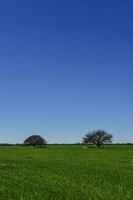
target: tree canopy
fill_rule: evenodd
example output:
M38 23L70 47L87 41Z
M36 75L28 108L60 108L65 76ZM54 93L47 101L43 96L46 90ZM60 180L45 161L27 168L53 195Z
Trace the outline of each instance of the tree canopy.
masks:
M92 131L85 135L84 139L83 140L84 143L86 144L90 143L94 144L98 147L99 147L104 144L109 143L113 142L112 141L112 136L113 138L112 134L108 133L105 131L101 129L96 130Z
M24 145L38 146L45 146L46 144L46 140L44 139L39 135L33 135L29 137L24 141Z

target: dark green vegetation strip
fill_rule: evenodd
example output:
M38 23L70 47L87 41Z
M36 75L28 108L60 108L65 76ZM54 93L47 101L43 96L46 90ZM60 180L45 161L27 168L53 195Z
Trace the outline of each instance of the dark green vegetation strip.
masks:
M74 147L62 148L50 147L42 149L36 148L0 148L0 199L5 200L76 200L124 200L133 199L133 147L114 147L99 149L92 148L84 149L81 147Z

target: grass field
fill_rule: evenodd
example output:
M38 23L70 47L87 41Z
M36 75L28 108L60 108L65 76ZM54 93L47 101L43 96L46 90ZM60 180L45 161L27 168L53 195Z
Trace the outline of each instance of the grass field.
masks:
M0 200L48 200L122 200L133 199L133 147L127 146L125 147L111 147L100 149L92 148L84 149L81 147L49 147L44 149L36 148L0 148Z

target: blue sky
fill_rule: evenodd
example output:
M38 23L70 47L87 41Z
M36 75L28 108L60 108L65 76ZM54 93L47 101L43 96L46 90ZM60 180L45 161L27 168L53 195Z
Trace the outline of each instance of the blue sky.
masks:
M111 0L107 1L103 0L69 0L65 1L57 0L23 0L18 1L1 0L0 3L0 142L22 142L28 136L34 133L40 133L49 143L56 142L81 142L84 135L90 130L101 128L113 133L115 142L133 142L133 108L132 104L133 100L133 18L133 4L132 0Z

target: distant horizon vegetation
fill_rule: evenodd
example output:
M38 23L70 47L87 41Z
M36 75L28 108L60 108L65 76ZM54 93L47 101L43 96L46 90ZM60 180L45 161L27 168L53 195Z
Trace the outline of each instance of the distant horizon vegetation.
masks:
M88 132L85 136L84 138L83 136L83 141L81 142L75 142L71 143L70 141L70 143L66 142L62 142L58 143L60 142L51 143L47 142L46 138L44 139L41 134L33 134L27 138L22 142L11 143L9 142L0 142L0 146L24 146L24 142L26 147L27 146L31 144L26 144L28 140L32 138L32 137L36 137L36 136L40 138L38 139L42 139L42 143L43 143L43 141L45 145L47 144L48 146L57 145L55 146L62 145L88 145L92 146L93 145L98 146L96 143L93 143L94 137L92 140L92 138L88 141L87 137L94 134L98 134L95 132L103 132L106 136L107 134L107 138L109 135L109 140L105 141L105 143L101 143L99 146L103 145L133 145L133 142L113 142L112 137L113 139L113 135L109 133L108 133L102 129L98 129L94 130L90 132ZM34 144L30 146L35 146ZM42 145L44 144L42 144L40 144Z

